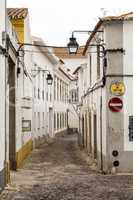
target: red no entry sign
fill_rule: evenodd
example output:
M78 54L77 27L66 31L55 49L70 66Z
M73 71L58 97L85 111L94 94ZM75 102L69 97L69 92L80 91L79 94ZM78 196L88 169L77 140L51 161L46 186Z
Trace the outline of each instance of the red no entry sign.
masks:
M119 98L115 97L115 98L110 99L108 105L109 109L113 112L120 112L122 110L123 106L123 101Z

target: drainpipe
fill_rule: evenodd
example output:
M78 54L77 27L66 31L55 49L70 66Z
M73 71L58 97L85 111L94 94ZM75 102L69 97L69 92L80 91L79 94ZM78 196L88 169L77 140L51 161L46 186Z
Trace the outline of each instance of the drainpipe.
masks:
M101 172L103 172L103 150L102 137L103 139L102 134L102 90L101 88L101 92L100 105L100 143L101 141L100 147L101 161Z

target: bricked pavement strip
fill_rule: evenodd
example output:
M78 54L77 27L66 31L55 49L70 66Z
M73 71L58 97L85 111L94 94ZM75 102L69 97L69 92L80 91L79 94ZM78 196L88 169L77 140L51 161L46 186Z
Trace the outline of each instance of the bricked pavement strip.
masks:
M39 149L35 149L26 161L23 167L15 173L12 173L12 185L7 188L2 194L0 200L133 200L133 176L128 175L102 175L90 170L86 162L83 161L78 154L78 149L77 151L75 136L71 135L67 135L65 136L56 138L54 142L52 143L42 145Z

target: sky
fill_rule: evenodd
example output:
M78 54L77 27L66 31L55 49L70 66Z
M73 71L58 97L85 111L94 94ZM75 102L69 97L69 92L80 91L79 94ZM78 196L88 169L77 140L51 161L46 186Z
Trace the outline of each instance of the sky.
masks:
M98 20L98 18L104 15L117 15L123 13L130 12L128 11L133 11L133 0L7 0L8 7L25 7L29 8L31 31L33 36L41 37L47 45L56 45L60 46L62 45L66 46L73 30L92 30ZM77 34L75 35L80 44L80 45L84 44L89 35L86 34Z

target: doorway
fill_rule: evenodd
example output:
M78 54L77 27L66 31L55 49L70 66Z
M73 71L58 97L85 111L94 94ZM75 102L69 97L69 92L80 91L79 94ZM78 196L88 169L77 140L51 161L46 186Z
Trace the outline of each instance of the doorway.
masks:
M88 127L89 125L88 131L89 135L88 133L88 139L89 141L88 144L89 142L88 147L88 152L91 153L92 153L92 131L91 118L91 111L88 111L88 116L89 114L88 121Z
M87 129L88 131L87 120L87 111L85 114L85 146L87 149L88 145L88 134Z
M94 159L97 159L97 117L95 113L94 116Z
M9 80L8 78L9 82L9 155L10 167L12 170L16 170L16 143L16 139L15 128L16 130L15 123L15 111L16 113L15 104L15 64L11 58L9 57L8 61L9 63Z
M53 136L53 119L52 121L53 117L53 109L51 108L49 108L49 135L52 136Z
M82 145L84 148L84 116L82 116Z

